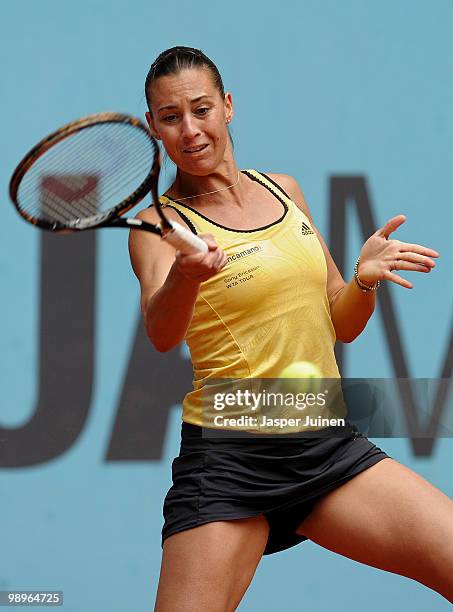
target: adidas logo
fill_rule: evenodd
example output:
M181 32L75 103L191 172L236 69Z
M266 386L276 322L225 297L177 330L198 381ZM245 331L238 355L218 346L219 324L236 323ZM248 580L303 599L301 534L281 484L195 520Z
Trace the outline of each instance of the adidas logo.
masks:
M314 234L313 230L304 222L302 224L302 235Z

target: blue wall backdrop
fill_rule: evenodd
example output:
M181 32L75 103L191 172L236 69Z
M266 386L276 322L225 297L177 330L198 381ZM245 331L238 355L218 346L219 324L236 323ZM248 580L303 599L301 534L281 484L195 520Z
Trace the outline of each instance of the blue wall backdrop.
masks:
M453 302L451 275L453 104L453 3L449 0L344 0L261 2L162 2L111 0L1 2L0 13L1 98L0 103L2 221L0 228L1 405L0 426L12 429L27 425L35 412L38 389L39 359L40 233L21 221L7 201L7 182L16 163L37 140L63 123L93 111L118 110L142 116L146 112L142 86L149 65L162 49L178 44L200 47L217 63L236 107L231 130L240 167L292 174L299 180L319 230L328 238L330 177L363 176L378 227L400 212L408 219L393 237L429 246L441 253L435 270L429 275L402 273L414 283L412 291L391 284L390 290L411 377L434 378L440 375L448 346ZM172 407L160 460L108 461L106 456L139 318L139 288L128 261L127 232L103 232L96 235L95 367L93 392L84 429L67 451L45 463L0 469L0 589L63 589L67 612L142 612L152 609L160 564L161 506L170 482L171 461L179 449L180 405ZM244 611L311 610L406 610L410 598L413 612L450 610L447 601L415 582L361 565L307 542L292 549L264 558L239 609ZM428 456L417 454L410 439L373 439L391 455L453 497L453 439L437 438ZM379 306L363 334L345 349L344 376L391 377L395 375ZM363 243L354 207L350 210L346 278L351 279L353 265Z

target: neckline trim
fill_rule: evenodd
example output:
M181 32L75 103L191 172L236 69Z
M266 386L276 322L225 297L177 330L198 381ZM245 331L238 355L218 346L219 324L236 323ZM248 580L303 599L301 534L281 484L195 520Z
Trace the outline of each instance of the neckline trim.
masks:
M190 210L208 222L227 231L238 233L251 233L267 229L282 222L288 214L289 208L283 197L278 193L276 189L270 188L264 181L247 170L241 170L240 172L249 178L261 184L279 200L284 209L282 216L275 221L259 228L247 229L237 229L228 227L216 222L193 208L176 199L163 195L166 199ZM255 171L256 172L261 176L259 172ZM268 179L270 183L272 181Z

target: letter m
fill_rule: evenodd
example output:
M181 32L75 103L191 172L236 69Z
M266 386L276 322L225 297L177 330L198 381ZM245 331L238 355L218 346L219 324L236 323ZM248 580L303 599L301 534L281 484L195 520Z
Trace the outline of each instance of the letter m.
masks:
M437 387L432 405L426 408L429 415L429 421L424 425L417 419L419 413L415 389L411 382L408 363L403 345L399 322L394 305L388 282L382 282L377 295L382 314L383 330L392 363L395 376L398 380L399 395L414 453L419 456L428 456L432 454L435 439L438 433L438 425L446 408L453 363L453 327L446 335L446 344L443 362L437 380ZM363 176L333 176L330 180L329 234L328 241L331 254L344 277L347 237L347 220L348 204L356 210L363 241L367 240L378 228L376 224L367 190L366 181ZM343 371L344 354L345 344L337 343L335 351L339 367Z

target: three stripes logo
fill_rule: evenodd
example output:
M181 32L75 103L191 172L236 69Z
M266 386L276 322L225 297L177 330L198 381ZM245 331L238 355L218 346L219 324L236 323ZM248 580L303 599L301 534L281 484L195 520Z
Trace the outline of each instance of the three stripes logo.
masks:
M314 234L314 231L304 222L302 222L302 226L301 231L302 229L302 235L305 235Z

